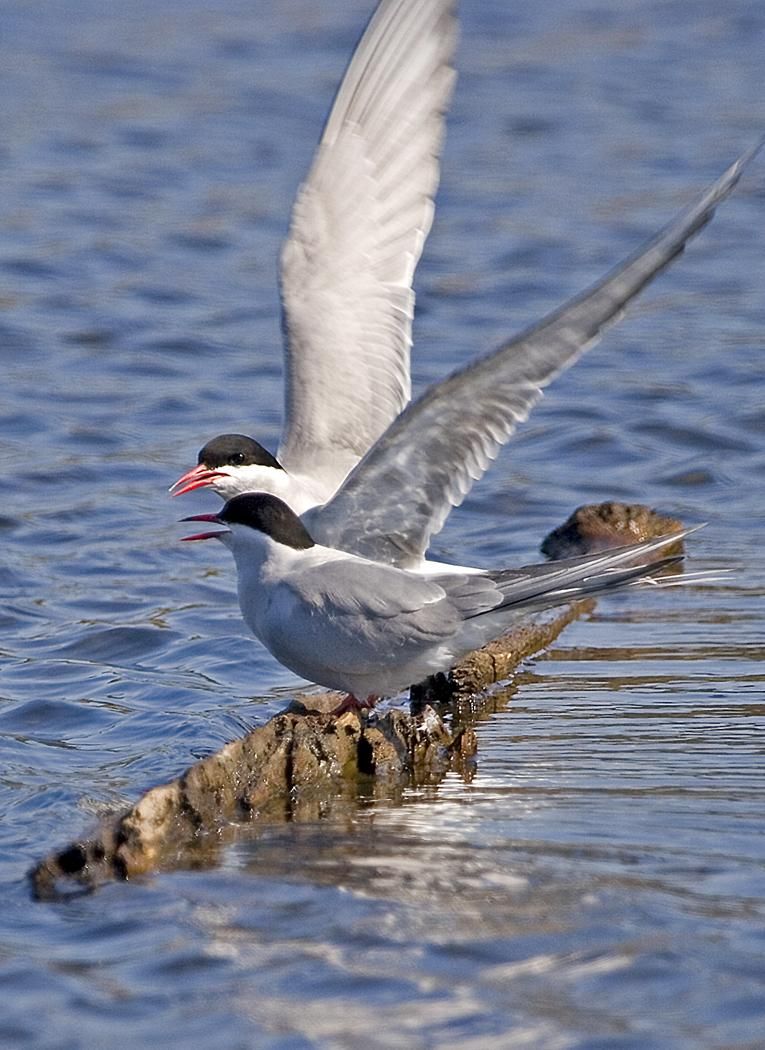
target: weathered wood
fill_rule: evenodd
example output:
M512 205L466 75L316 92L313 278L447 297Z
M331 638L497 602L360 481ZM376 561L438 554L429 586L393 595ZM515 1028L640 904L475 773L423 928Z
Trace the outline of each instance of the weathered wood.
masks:
M435 784L452 768L459 768L473 756L476 735L463 725L453 732L429 703L413 714L397 707L371 717L351 711L337 718L328 713L338 702L338 694L303 695L287 711L193 765L177 779L149 790L126 812L106 822L91 835L47 856L30 874L37 897L51 897L80 888L92 888L105 881L135 877L157 869L208 863L211 845L217 855L225 825L246 820L252 823L294 819L296 810L314 809L318 800L356 793L361 787L383 793L401 786ZM466 661L436 685L434 700L451 700L472 695L475 690L507 677L520 661L545 647L585 606L581 603L535 619Z
M680 521L661 514L646 506L609 501L599 504L583 505L575 510L566 521L547 535L540 546L541 552L551 559L579 556L616 546L620 546L644 541L683 528ZM684 547L681 540L665 549L667 554L681 553Z
M246 822L250 826L287 820L316 819L333 800L354 799L358 793L389 795L408 785L436 784L452 768L471 779L477 742L473 726L487 700L479 694L494 683L508 679L523 660L547 647L573 619L594 606L592 601L574 603L530 618L504 637L471 654L447 676L441 675L412 689L411 713L396 707L379 714L349 712L337 718L330 713L338 703L338 693L303 694L265 724L190 767L179 778L147 791L132 808L105 822L91 835L45 857L30 874L34 895L45 898L94 887L107 880L132 878L158 869L215 863L223 844ZM463 706L468 699L471 718L453 718L448 725L435 710L444 704ZM620 528L615 542L624 543L627 532Z

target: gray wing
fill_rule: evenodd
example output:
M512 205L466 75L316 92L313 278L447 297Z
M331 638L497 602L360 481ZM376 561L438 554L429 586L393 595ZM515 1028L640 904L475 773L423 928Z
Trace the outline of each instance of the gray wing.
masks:
M398 639L434 642L447 638L454 632L461 618L440 582L390 566L367 562L338 560L303 570L289 585L297 592L302 608L309 608L322 622L331 624L334 656L342 654L346 635L353 650L365 642L377 646L383 644L395 651ZM500 600L496 585L486 578L486 588L493 596L491 601L482 605L487 610Z
M321 544L355 552L377 561L406 566L417 563L453 507L458 505L542 395L543 388L599 339L605 328L619 319L630 300L682 252L688 240L711 220L717 205L730 194L745 167L763 145L764 140L742 155L703 195L632 256L595 285L502 347L434 385L404 411L352 472L330 503L309 512L304 519L310 532Z
M455 0L382 0L353 56L335 100L308 177L298 193L281 259L281 285L286 352L285 428L277 458L290 472L308 474L330 494L407 403L411 394L409 364L414 297L411 282L432 222L446 112L456 75L451 65L456 42Z
M371 619L390 619L438 603L445 597L445 590L441 584L426 576L409 573L388 565L345 559L332 560L329 566L322 564L302 570L292 585L299 588L300 599L310 607L330 615L355 614Z
M451 603L464 620L479 618L485 613L510 609L528 611L563 603L587 595L622 586L627 583L643 579L670 564L681 562L684 555L663 556L661 551L704 526L694 526L637 543L614 548L588 555L473 575L449 574L426 577L432 584L441 586L447 594ZM689 574L689 581L696 582L698 574Z
M619 588L627 584L643 581L662 568L683 561L683 554L663 556L661 550L693 533L703 526L693 526L634 544L613 548L594 554L496 572L487 573L488 578L494 583L502 597L497 609L521 609L531 611L589 595ZM695 583L696 575L690 574L689 580ZM470 612L468 618L481 614Z

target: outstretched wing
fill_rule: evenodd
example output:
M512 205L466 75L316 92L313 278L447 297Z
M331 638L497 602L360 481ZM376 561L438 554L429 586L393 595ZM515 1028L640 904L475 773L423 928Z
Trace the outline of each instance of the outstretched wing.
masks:
M710 221L717 205L730 194L746 165L762 147L764 140L742 155L703 195L632 256L589 289L511 341L431 387L400 416L352 472L333 499L323 507L312 509L304 518L311 534L322 544L358 553L374 560L406 567L417 563L453 507L458 505L542 395L543 388L599 339L606 327L620 318L628 302L681 253L689 239Z
M411 282L432 222L445 115L456 76L451 64L456 42L455 0L382 0L356 49L336 97L308 177L298 194L281 260L281 284L286 352L285 428L277 458L291 473L306 474L329 496L410 399L409 364L414 297Z

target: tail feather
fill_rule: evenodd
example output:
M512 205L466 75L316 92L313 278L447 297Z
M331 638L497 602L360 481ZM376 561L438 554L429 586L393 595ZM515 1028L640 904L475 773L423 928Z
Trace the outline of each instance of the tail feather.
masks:
M467 619L506 609L521 608L525 611L549 607L569 600L617 589L640 582L660 583L654 576L667 567L681 563L684 555L660 556L661 550L703 526L696 526L639 543L584 556L487 574L501 594L501 600L493 609L473 612Z
M655 578L655 574L682 562L682 555L674 555L642 565L620 570L611 569L594 576L589 576L578 583L563 587L546 589L543 584L536 594L528 594L521 598L515 597L503 601L493 612L521 607L524 612L537 611L555 606L565 602L623 589L629 586L645 584L663 585L661 581Z

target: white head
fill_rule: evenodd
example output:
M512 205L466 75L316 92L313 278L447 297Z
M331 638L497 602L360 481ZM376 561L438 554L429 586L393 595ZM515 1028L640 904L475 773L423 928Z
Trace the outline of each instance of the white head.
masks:
M198 455L198 465L181 476L170 488L171 494L178 496L202 487L211 487L223 500L229 500L242 493L269 492L281 485L285 477L283 469L276 458L252 438L238 434L223 434L212 439L203 446Z

